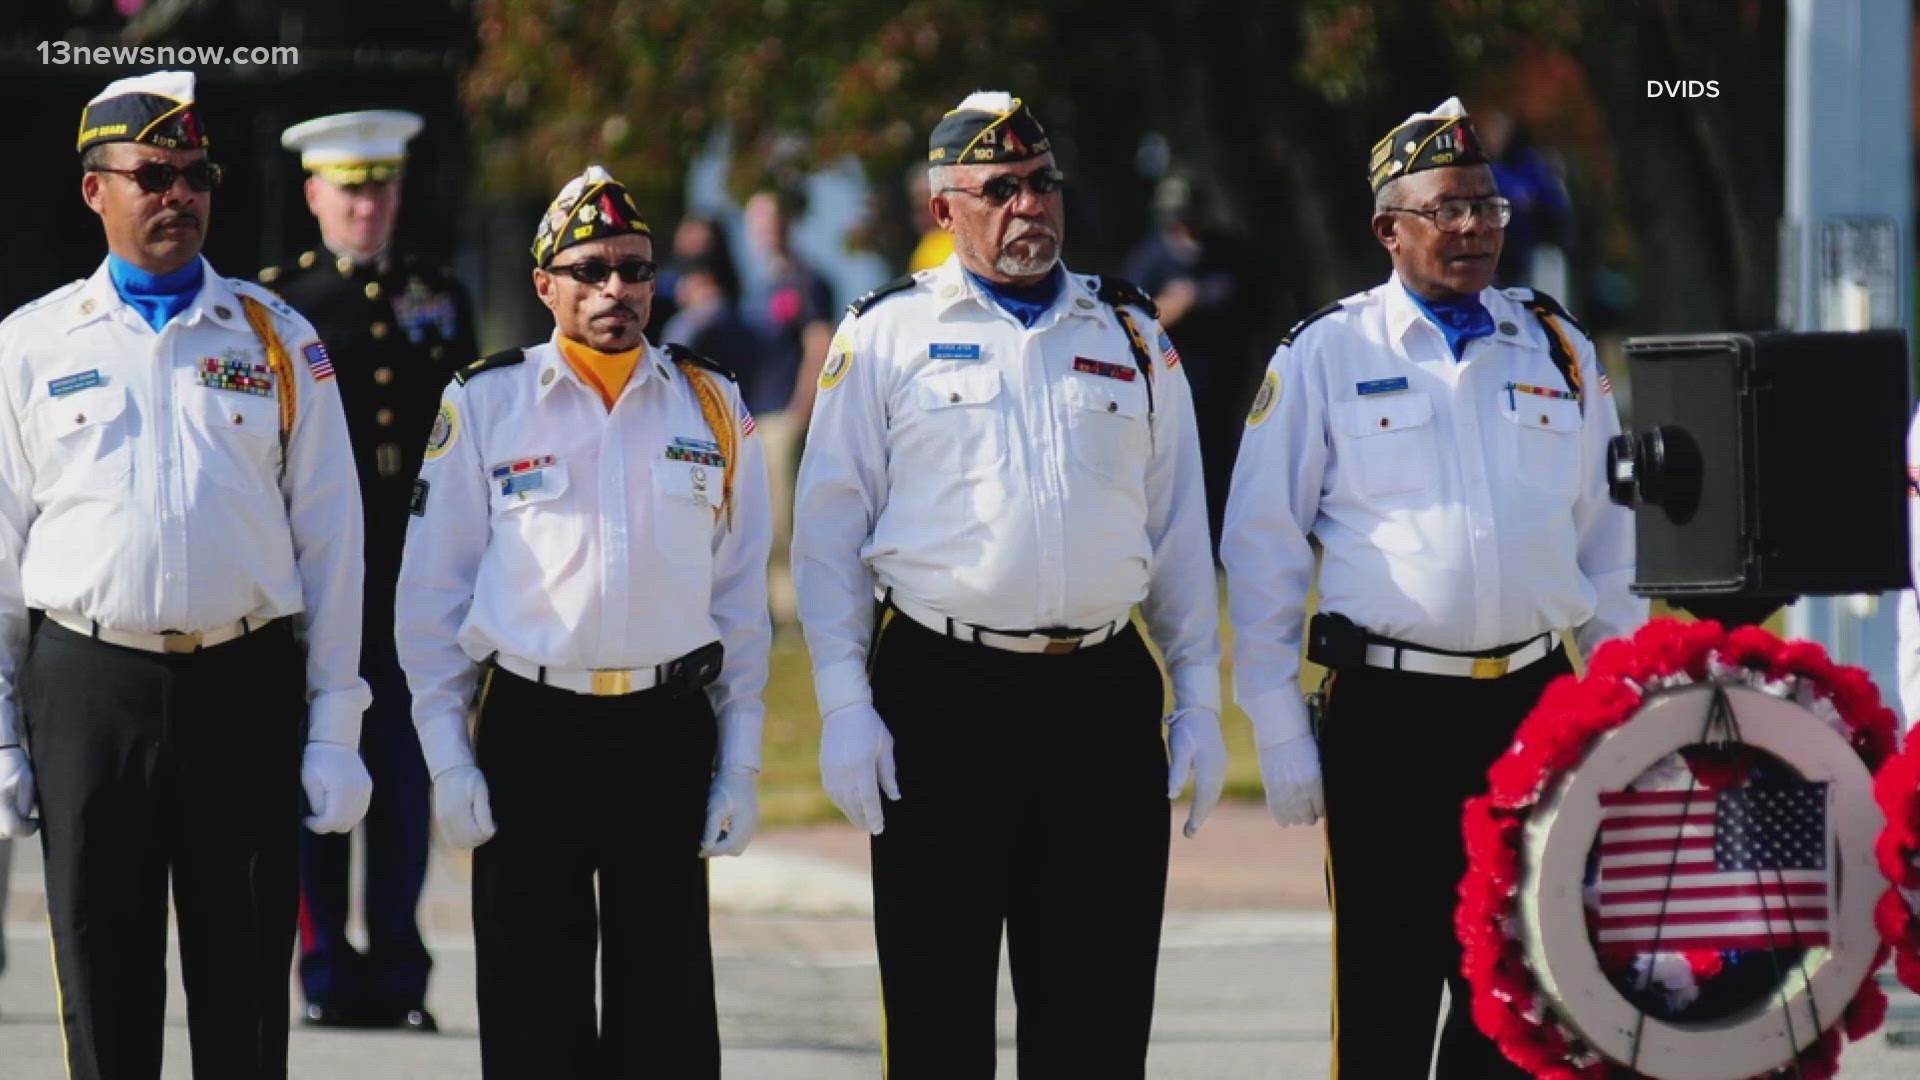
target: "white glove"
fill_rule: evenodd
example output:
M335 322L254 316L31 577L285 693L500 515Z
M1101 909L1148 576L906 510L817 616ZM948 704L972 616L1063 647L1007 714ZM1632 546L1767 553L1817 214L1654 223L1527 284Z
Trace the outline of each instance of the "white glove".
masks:
M885 826L880 792L897 801L901 798L895 771L892 737L880 715L868 703L856 703L835 709L824 718L821 741L820 766L823 785L831 800L852 823L877 836Z
M39 820L30 816L36 796L31 765L26 751L21 746L11 746L0 750L0 840L22 838L33 835L39 825Z
M1217 714L1211 709L1200 707L1176 711L1168 720L1168 742L1171 758L1168 781L1168 799L1178 799L1191 774L1194 784L1189 816L1183 831L1187 838L1193 837L1220 800L1228 765L1228 757Z
M433 813L443 838L451 846L460 850L472 849L486 842L496 831L490 809L487 785L480 769L475 765L463 764L449 767L433 778Z
M758 818L756 787L757 770L742 766L724 766L718 770L710 785L705 826L701 844L701 856L740 855L757 830Z
M350 831L365 815L371 798L372 781L357 750L337 744L316 740L306 743L301 769L301 779L312 814L305 819L305 826L317 833L342 833Z
M1276 822L1281 826L1310 825L1316 822L1324 811L1321 773L1316 744L1311 735L1301 735L1271 746L1261 747L1257 750L1268 806Z

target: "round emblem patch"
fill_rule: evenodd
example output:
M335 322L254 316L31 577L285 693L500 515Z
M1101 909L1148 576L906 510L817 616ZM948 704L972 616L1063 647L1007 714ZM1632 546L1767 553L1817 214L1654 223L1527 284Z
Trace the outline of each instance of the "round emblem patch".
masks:
M843 337L836 337L830 346L828 355L822 368L818 387L824 391L832 388L843 378L851 366L852 358L851 344Z
M441 456L451 447L458 435L459 423L457 413L450 402L443 401L432 425L424 454L425 460L434 460Z
M1253 402L1247 421L1249 427L1258 426L1269 416L1280 395L1281 383L1277 371L1269 370Z

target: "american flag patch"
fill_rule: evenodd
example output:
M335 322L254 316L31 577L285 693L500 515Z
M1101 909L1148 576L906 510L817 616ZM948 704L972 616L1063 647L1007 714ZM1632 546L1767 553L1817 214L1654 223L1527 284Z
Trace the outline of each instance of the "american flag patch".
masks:
M1165 360L1166 367L1171 368L1181 363L1181 358L1168 333L1162 330L1158 338L1158 344Z
M743 437L750 435L757 429L757 424L751 413L742 401L739 407L739 418L740 430Z
M1604 395L1611 395L1612 389L1610 380L1603 369L1598 376L1598 385Z
M322 341L316 340L303 346L301 351L316 382L334 377L334 368Z

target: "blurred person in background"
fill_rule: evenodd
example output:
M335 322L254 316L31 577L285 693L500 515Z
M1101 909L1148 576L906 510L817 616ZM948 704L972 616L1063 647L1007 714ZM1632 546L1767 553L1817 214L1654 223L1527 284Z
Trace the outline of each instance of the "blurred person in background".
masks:
M1497 284L1527 286L1560 296L1569 295L1569 277L1565 246L1573 234L1571 202L1557 170L1536 147L1531 133L1517 117L1500 110L1486 110L1475 119L1495 181L1503 197L1512 202L1512 216L1506 230L1506 240L1496 278Z
M722 274L714 264L702 258L676 264L672 274L677 311L661 331L661 342L681 344L735 372L755 362L759 354L760 339L742 317L726 289Z
M471 300L446 266L394 246L407 144L424 126L416 114L390 109L328 115L289 126L280 139L308 172L305 201L318 226L322 245L257 276L309 318L328 344L348 421L366 521L364 598L360 670L374 696L362 725L360 749L374 780L374 795L363 826L362 908L368 942L364 954L348 939L352 843L343 835L303 835L299 973L306 1001L302 1019L310 1025L438 1030L425 1002L431 961L418 927L417 911L427 871L430 833L429 780L411 721L409 696L394 647L393 603L414 480L443 387L454 371L478 358Z
M740 284L726 230L714 219L704 214L689 212L682 217L673 233L670 259L659 269L655 284L655 302L646 331L648 340L657 343L668 340L664 335L665 326L679 310L677 279L682 266L698 263L710 270L730 303L737 305L740 295Z
M758 421L765 450L774 528L768 595L776 621L793 623L796 604L789 563L793 491L799 452L807 430L820 371L832 333L833 307L831 290L822 276L797 256L791 247L790 224L804 209L799 196L784 191L762 190L749 197L742 215L750 252L759 264L749 277L754 283L742 299L741 312L762 338L757 360L738 369L742 393Z
M1175 173L1157 185L1153 207L1155 230L1128 256L1125 273L1154 298L1167 339L1161 346L1179 356L1191 387L1201 447L1211 536L1216 550L1235 455L1246 412L1261 372L1253 333L1258 318L1246 263L1225 231L1212 228L1204 202L1188 177Z
M929 208L930 194L928 176L931 167L925 163L916 162L907 170L905 188L913 231L917 239L908 261L907 272L912 273L939 266L953 253L952 235L935 220Z

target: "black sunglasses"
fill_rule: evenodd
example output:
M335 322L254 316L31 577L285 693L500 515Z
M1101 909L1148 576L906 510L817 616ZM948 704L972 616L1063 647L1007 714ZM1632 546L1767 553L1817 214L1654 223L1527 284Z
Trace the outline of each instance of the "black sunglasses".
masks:
M634 257L613 265L600 259L588 259L565 264L553 264L546 267L550 273L565 274L578 283L589 285L600 285L616 272L623 283L636 284L653 280L658 268L655 262Z
M990 178L977 188L947 187L940 189L941 193L964 192L984 199L994 206L1004 205L1018 196L1023 183L1023 177L1013 173L1003 173ZM1024 184L1037 196L1046 196L1061 190L1065 181L1065 174L1057 169L1042 169L1025 175Z
M130 176L144 193L160 194L169 190L177 179L184 178L190 190L197 193L209 192L218 187L223 179L223 168L218 164L202 159L181 167L162 162L147 162L133 169L117 169L105 167L96 167L88 171Z

